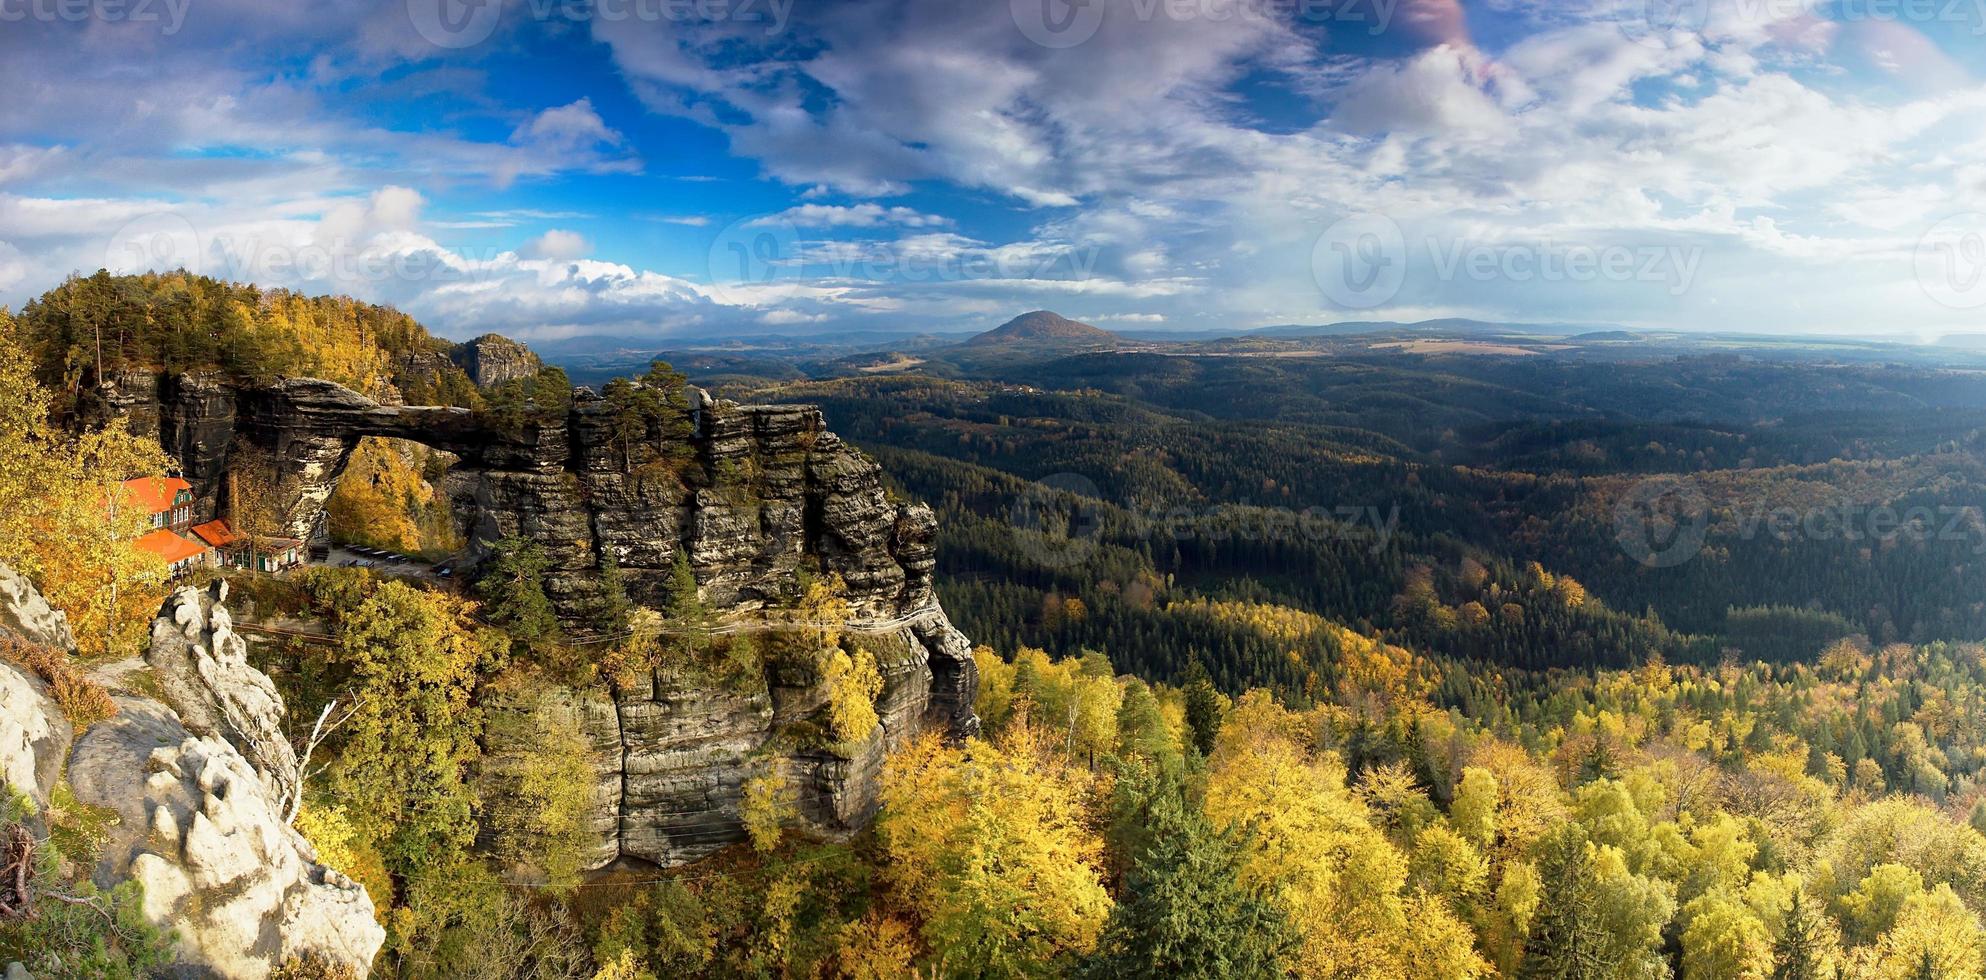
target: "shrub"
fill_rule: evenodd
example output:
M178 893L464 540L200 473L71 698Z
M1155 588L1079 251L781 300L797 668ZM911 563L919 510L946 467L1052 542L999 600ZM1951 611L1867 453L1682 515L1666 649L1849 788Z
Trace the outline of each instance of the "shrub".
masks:
M62 652L9 637L0 639L0 659L10 660L33 672L49 685L50 694L79 732L115 715L117 707L106 689L88 677Z

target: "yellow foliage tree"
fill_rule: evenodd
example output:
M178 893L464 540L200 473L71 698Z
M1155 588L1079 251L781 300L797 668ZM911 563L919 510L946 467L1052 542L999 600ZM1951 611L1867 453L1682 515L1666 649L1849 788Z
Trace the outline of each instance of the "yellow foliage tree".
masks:
M1334 756L1311 754L1298 736L1305 726L1262 691L1253 691L1236 703L1210 761L1205 797L1206 814L1216 825L1243 832L1249 853L1243 868L1244 880L1274 895L1302 942L1293 959L1300 976L1383 980L1436 969L1435 976L1466 977L1487 975L1490 966L1474 953L1471 932L1439 901L1416 901L1410 906L1404 893L1408 862L1370 821L1366 808L1345 787L1343 767Z
M827 693L827 717L829 729L835 739L845 746L851 746L868 738L879 722L874 703L884 686L875 658L867 649L858 647L853 656L838 648L829 653L823 676L823 684Z
M0 560L34 582L53 606L67 613L81 653L87 656L135 653L163 596L166 568L161 560L132 546L149 529L149 516L124 502L120 485L125 479L160 476L171 463L155 441L131 435L121 421L75 438L56 431L48 422L49 395L34 380L30 358L19 342L12 319L0 311Z
M1037 729L1019 719L996 744L976 740L952 749L929 736L916 740L891 758L883 778L883 816L878 825L886 856L884 873L920 924L940 975L1051 976L1070 966L1070 958L1092 950L1112 904L1101 882L1102 842L1091 828L1094 789L1087 774L1067 766Z

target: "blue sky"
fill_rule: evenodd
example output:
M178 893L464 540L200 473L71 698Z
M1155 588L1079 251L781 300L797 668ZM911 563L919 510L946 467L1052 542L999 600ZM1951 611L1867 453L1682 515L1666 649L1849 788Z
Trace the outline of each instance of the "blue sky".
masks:
M1986 329L1986 0L1572 0L1079 0L414 0L298 5L245 0L0 0L0 304L19 305L72 272L184 265L214 275L396 304L453 337L491 330L540 341L582 334L721 340L747 333L981 329L1037 307L1119 328L1199 329L1431 316L1927 338Z

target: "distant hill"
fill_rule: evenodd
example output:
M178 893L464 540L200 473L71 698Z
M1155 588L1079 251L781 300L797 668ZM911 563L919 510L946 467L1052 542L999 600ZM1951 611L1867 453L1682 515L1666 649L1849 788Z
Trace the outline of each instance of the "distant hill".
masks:
M1969 350L1986 350L1986 335L1978 334L1956 334L1943 336L1938 342L1938 346L1950 348L1957 348Z
M1562 335L1593 331L1611 331L1620 329L1612 324L1537 323L1493 322L1461 318L1439 318L1408 323L1393 321L1347 321L1318 325L1289 324L1264 327L1245 332L1247 336L1292 339L1357 335L1400 331L1433 332L1453 335L1508 334L1512 333Z
M1019 316L998 327L968 339L965 345L977 347L1011 344L1028 344L1040 346L1062 346L1116 342L1119 338L1115 334L1089 324L1069 319L1049 311L1034 311Z

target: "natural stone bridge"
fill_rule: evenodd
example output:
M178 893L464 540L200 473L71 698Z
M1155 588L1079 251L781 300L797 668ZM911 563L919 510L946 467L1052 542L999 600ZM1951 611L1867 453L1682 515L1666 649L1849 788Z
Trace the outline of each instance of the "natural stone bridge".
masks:
M611 558L633 602L662 608L677 555L686 555L706 601L730 621L774 628L778 598L789 593L803 561L844 579L860 643L877 657L886 684L876 706L882 723L851 755L805 746L781 734L816 715L828 697L818 676L770 663L760 684L742 690L656 673L648 683L557 688L541 692L583 732L595 787L586 823L594 835L590 866L628 859L667 865L700 856L745 836L738 813L744 780L768 764L785 780L806 824L837 834L865 824L875 810L883 755L906 738L935 729L957 737L975 732L976 669L970 643L947 619L932 588L937 524L929 508L890 499L875 463L828 432L818 410L805 406L742 406L697 395L688 454L653 429L629 446L603 398L579 388L565 414L506 431L484 415L451 408L384 406L331 382L292 379L252 387L183 375L132 384L112 406L157 431L212 514L225 494L230 449L239 437L278 462L294 531L311 533L358 440L371 436L413 440L459 457L441 484L472 562L492 542L512 536L530 539L548 559L547 590L574 635L604 633L587 615L600 593L600 568ZM486 706L494 713L537 709L499 701ZM492 758L516 748L492 743Z
M563 416L533 420L512 431L494 424L487 415L458 408L384 405L330 381L288 378L264 385L235 385L204 376L180 375L131 385L111 404L143 429L152 426L196 489L205 518L221 514L232 448L240 437L276 462L290 532L301 539L321 535L323 509L360 440L369 436L410 440L459 457L441 484L471 563L507 536L529 538L548 559L547 589L563 618L580 633L598 632L583 621L599 589L599 570L611 558L633 602L659 607L666 603L668 577L679 553L686 554L707 601L718 609L751 611L787 593L804 558L843 578L856 617L886 622L934 607L935 519L927 507L890 500L875 463L831 434L817 408L802 405L742 406L696 393L689 463L668 460L658 431L631 447L610 444L615 427L605 400L582 387ZM921 623L916 633L948 648L933 662L933 700L959 724L971 715L974 673L968 647L940 614L938 623Z

